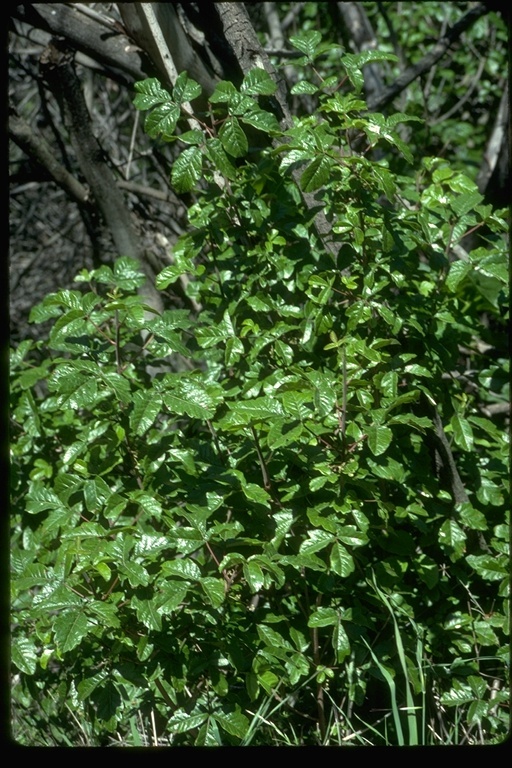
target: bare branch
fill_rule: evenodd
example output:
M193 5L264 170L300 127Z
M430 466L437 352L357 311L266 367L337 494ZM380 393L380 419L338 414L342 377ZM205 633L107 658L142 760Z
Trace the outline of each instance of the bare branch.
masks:
M42 136L33 132L28 123L17 114L15 107L11 105L9 117L9 134L18 146L30 157L43 166L57 184L69 195L71 199L80 204L86 203L90 197L87 188L83 185L56 160L51 148Z
M140 50L121 31L121 27L113 29L110 33L106 32L105 21L92 18L89 13L85 14L80 4L50 3L37 3L18 5L13 13L14 18L28 23L36 28L45 30L53 35L65 38L71 46L103 65L111 77L127 84L147 76L142 68Z
M458 100L456 104L454 105L442 115L434 119L429 121L429 125L435 125L448 119L458 112L463 105L470 97L477 85L485 68L486 60L483 56L479 64L478 71L472 79L471 84L462 97Z
M89 185L93 196L112 237L118 256L128 256L138 261L147 273L148 267L144 260L131 218L121 191L118 187L114 176L104 159L102 150L93 134L89 115L79 81L74 70L71 53L65 45L54 42L46 50L41 59L41 67L50 86L56 95L63 114L64 121L70 133L70 138L83 174ZM164 311L160 295L147 280L146 297L157 311Z

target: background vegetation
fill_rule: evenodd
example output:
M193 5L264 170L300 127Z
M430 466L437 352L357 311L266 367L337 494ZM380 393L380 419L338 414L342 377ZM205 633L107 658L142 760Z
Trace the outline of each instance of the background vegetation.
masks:
M11 365L11 582L12 736L23 745L390 745L498 743L509 732L508 297L507 29L503 18L482 3L233 3L191 4L59 5L19 6L12 19L10 68L12 340Z

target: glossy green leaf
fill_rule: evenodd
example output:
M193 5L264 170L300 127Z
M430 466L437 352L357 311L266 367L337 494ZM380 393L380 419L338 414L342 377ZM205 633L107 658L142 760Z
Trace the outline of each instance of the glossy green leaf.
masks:
M308 622L308 626L312 628L316 627L337 626L339 619L339 615L337 611L331 608L326 607L324 608L320 607L313 612L309 617Z
M214 718L218 722L222 729L228 733L241 739L244 737L247 732L249 724L248 718L238 710L226 714L218 712L214 714Z
M246 111L242 114L240 119L245 123L252 126L257 129L266 133L275 134L280 133L280 127L276 118L272 113L253 106L250 110Z
M373 455L377 456L383 454L388 448L391 442L393 435L392 431L388 427L375 425L371 425L366 428L368 439L368 445Z
M198 566L190 558L185 559L170 561L163 563L161 571L167 575L178 576L186 579L195 580L199 580L201 577L201 572Z
M301 95L303 94L312 95L318 92L319 87L310 82L303 80L293 85L290 91L293 95Z
M130 415L130 424L135 433L141 436L152 426L161 410L163 403L161 395L150 390L146 392L135 392L133 396L133 409Z
M168 141L174 136L176 127L180 114L180 110L178 106L172 102L167 102L154 108L147 116L145 120L145 130L151 138L156 139L161 136Z
M173 99L179 104L191 101L197 98L201 95L202 90L200 85L189 77L186 72L181 72L176 80L173 89Z
M134 88L137 93L133 101L136 108L140 110L146 110L159 103L167 101L171 99L170 95L160 84L158 78L150 78L134 83Z
M202 170L202 152L196 147L190 147L181 153L172 166L171 181L176 190L181 193L188 192L192 190L201 176Z
M308 539L303 541L300 547L300 553L308 556L315 552L320 551L332 543L334 538L332 534L321 530L310 530L308 533Z
M469 422L464 417L457 413L455 413L450 420L450 424L452 428L455 441L458 446L464 450L471 451L473 447L473 431Z
M272 95L275 91L277 87L275 82L265 70L260 68L254 68L247 73L244 78L239 91L252 95Z
M342 578L349 576L354 571L355 567L353 559L345 547L340 542L336 541L333 544L330 554L330 564L332 571Z
M243 565L243 570L244 576L252 592L255 593L259 591L263 587L264 581L263 572L259 564L253 561L249 561Z
M488 555L469 555L466 559L469 565L483 578L489 581L500 580L506 578L509 574L509 570L505 558L498 558Z
M215 168L221 173L229 179L236 179L236 169L229 158L220 139L216 138L212 138L207 141L206 146L206 154L214 164Z
M55 641L63 654L79 645L82 640L90 630L90 621L82 609L69 609L62 612L55 620L53 625Z
M226 589L225 588L225 580L211 577L208 577L201 579L200 583L209 601L214 608L219 608L222 604L224 602Z
M440 544L449 550L451 559L458 560L463 554L465 550L466 535L457 523L453 520L446 520L441 527L439 535Z
M349 638L345 629L342 623L340 621L334 629L333 638L333 645L336 655L337 663L341 664L351 653L351 646Z
M452 291L456 291L459 285L470 272L472 268L470 263L458 260L452 263L449 270L446 280L447 287Z
M298 50L300 51L310 58L314 56L316 50L322 39L322 36L320 32L316 30L312 30L299 35L293 35L289 37L289 43Z
M234 158L239 158L245 156L248 151L248 143L247 138L236 117L232 115L224 124L219 132L219 138L226 152Z
M332 171L333 163L332 159L324 155L320 155L313 160L307 167L302 174L301 179L301 187L306 192L311 192L315 191L324 185L328 180Z
M213 417L216 405L215 401L200 382L185 378L175 380L172 387L168 389L163 393L163 401L166 406L173 414L182 415L186 415L192 418L203 419L209 419Z
M11 662L22 672L28 675L32 675L36 673L38 658L38 654L36 646L31 638L17 637L12 641L10 648L10 654Z
M265 489L254 483L247 483L242 486L242 489L246 497L250 500L260 504L264 504L266 506L270 506L270 502L271 498L269 493Z

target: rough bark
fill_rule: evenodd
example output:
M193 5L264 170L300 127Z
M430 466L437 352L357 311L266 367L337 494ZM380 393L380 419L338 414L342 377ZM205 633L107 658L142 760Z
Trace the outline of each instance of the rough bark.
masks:
M65 44L55 42L49 45L41 59L41 67L47 81L56 96L63 114L63 121L69 131L70 139L82 173L88 184L113 241L118 256L128 256L138 261L150 278L151 272L143 256L131 217L121 190L117 187L115 178L103 156L103 152L92 131L91 122L79 80L74 69L72 53ZM163 311L162 299L149 279L142 291L147 299L158 312Z
M114 79L126 84L130 84L147 76L148 57L144 58L142 50L133 43L113 21L101 21L85 14L77 4L52 3L19 4L13 12L13 18L50 33L50 35L64 38L70 47L90 57L104 67L107 73Z
M57 161L51 148L43 137L35 132L25 120L19 116L14 106L10 105L8 127L9 135L24 152L38 163L48 172L50 176L66 193L72 200L80 205L87 203L89 199L89 193L86 187L79 181L61 164Z

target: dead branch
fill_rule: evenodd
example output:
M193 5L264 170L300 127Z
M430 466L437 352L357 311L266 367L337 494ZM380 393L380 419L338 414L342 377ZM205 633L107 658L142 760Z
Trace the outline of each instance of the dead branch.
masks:
M19 116L14 106L10 104L8 129L10 136L25 153L43 167L54 181L68 194L70 198L79 204L83 204L88 201L89 195L87 188L62 166L55 158L51 148L46 141L40 134L36 134L25 120Z
M90 188L91 192L113 241L118 256L128 256L139 262L144 271L150 275L148 266L144 260L130 214L121 191L117 185L114 175L104 159L102 150L92 131L91 122L79 80L74 69L72 52L64 44L54 41L46 50L41 58L41 68L50 87L56 96L63 115L64 123L69 131L71 143L75 152L81 171ZM158 312L163 311L162 299L149 279L144 288L145 297Z
M32 26L47 31L52 35L65 38L70 46L97 61L105 68L110 77L126 85L146 77L145 68L149 61L142 61L141 51L122 31L122 27L112 24L110 33L105 27L105 21L93 17L78 4L52 3L19 4L13 11L13 17Z

